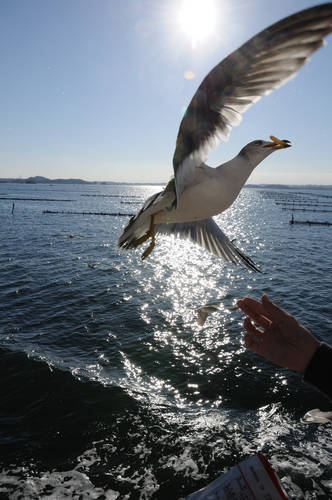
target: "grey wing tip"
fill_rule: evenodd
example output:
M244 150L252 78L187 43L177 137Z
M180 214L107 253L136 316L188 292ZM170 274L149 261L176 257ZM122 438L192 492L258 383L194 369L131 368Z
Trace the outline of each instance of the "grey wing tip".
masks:
M242 252L234 245L233 246L235 251L240 260L246 267L255 272L257 272L263 274L263 270L262 272L257 266L252 259Z
M209 252L226 261L230 261L236 264L241 264L255 272L263 273L256 265L251 258L246 255L229 240L212 218L196 221L180 223L160 224L156 225L156 231L162 234L171 234L182 239L188 239L197 244Z

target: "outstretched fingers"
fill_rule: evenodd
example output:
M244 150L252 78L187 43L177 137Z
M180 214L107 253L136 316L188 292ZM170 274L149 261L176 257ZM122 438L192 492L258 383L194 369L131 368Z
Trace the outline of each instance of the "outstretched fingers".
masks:
M266 313L261 303L255 299L248 297L246 297L237 301L238 307L253 321L265 329L271 325L271 321L267 316L266 318Z
M290 315L281 309L264 294L262 297L261 302L257 300L250 297L246 297L237 301L237 304L240 309L248 315L251 319L264 328L266 328L272 324L270 323L279 323L282 321L290 318Z

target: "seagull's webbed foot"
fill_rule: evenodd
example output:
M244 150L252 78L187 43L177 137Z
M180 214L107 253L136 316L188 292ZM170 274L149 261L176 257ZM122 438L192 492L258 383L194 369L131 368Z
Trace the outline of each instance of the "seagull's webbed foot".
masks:
M146 241L149 237L151 237L151 241L149 245L142 254L141 259L144 260L148 257L154 248L155 244L155 232L154 219L154 215L152 215L149 230L147 234L143 237L139 239L145 239L142 241Z

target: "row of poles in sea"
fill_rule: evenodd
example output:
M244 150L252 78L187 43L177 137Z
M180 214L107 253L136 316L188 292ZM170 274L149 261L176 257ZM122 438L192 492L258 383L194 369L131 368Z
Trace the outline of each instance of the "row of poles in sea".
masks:
M48 214L88 215L113 216L117 216L130 217L134 215L133 213L111 212L90 212L86 211L80 212L76 211L56 210L43 210L43 213ZM0 197L0 200L10 200L48 202L72 202L75 200L65 199L42 198L14 197L7 197ZM139 204L142 200L139 196L125 195L115 195L87 194L81 194L81 196L86 196L118 198L138 198L134 201L120 201L121 204ZM14 215L15 207L15 202L13 202L11 210L11 214Z
M289 223L292 225L296 224L332 226L332 221L305 220L295 220L294 212L328 213L332 213L332 195L322 193L292 192L288 191L284 193L278 191L262 190L261 193L264 198L273 199L278 206L283 210L293 212ZM43 213L48 214L86 215L113 216L120 216L129 217L135 215L131 213L111 212L87 212L49 210L43 210ZM106 197L129 198L137 198L136 200L130 200L120 201L124 204L137 204L142 200L135 196L121 195L81 194L81 196L95 196ZM7 197L2 199L8 199L36 201L63 201L70 202L74 200L61 200L33 198L11 198ZM15 207L15 201L11 209L11 214L14 215Z
M324 220L326 221L314 220L295 220L294 212L326 213L332 213L332 195L324 193L311 193L299 191L300 192L291 192L269 191L265 190L260 192L264 198L273 199L280 208L285 211L291 211L292 215L289 223L292 225L296 224L309 225L315 225L332 226L332 221Z

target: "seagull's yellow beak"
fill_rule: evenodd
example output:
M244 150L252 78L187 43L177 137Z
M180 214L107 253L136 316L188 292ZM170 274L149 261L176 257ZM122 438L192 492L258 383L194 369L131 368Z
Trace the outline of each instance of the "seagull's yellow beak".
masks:
M272 150L282 149L286 148L291 147L290 141L288 140L281 140L271 135L270 138L272 142L266 144L264 147L270 147L274 149Z

